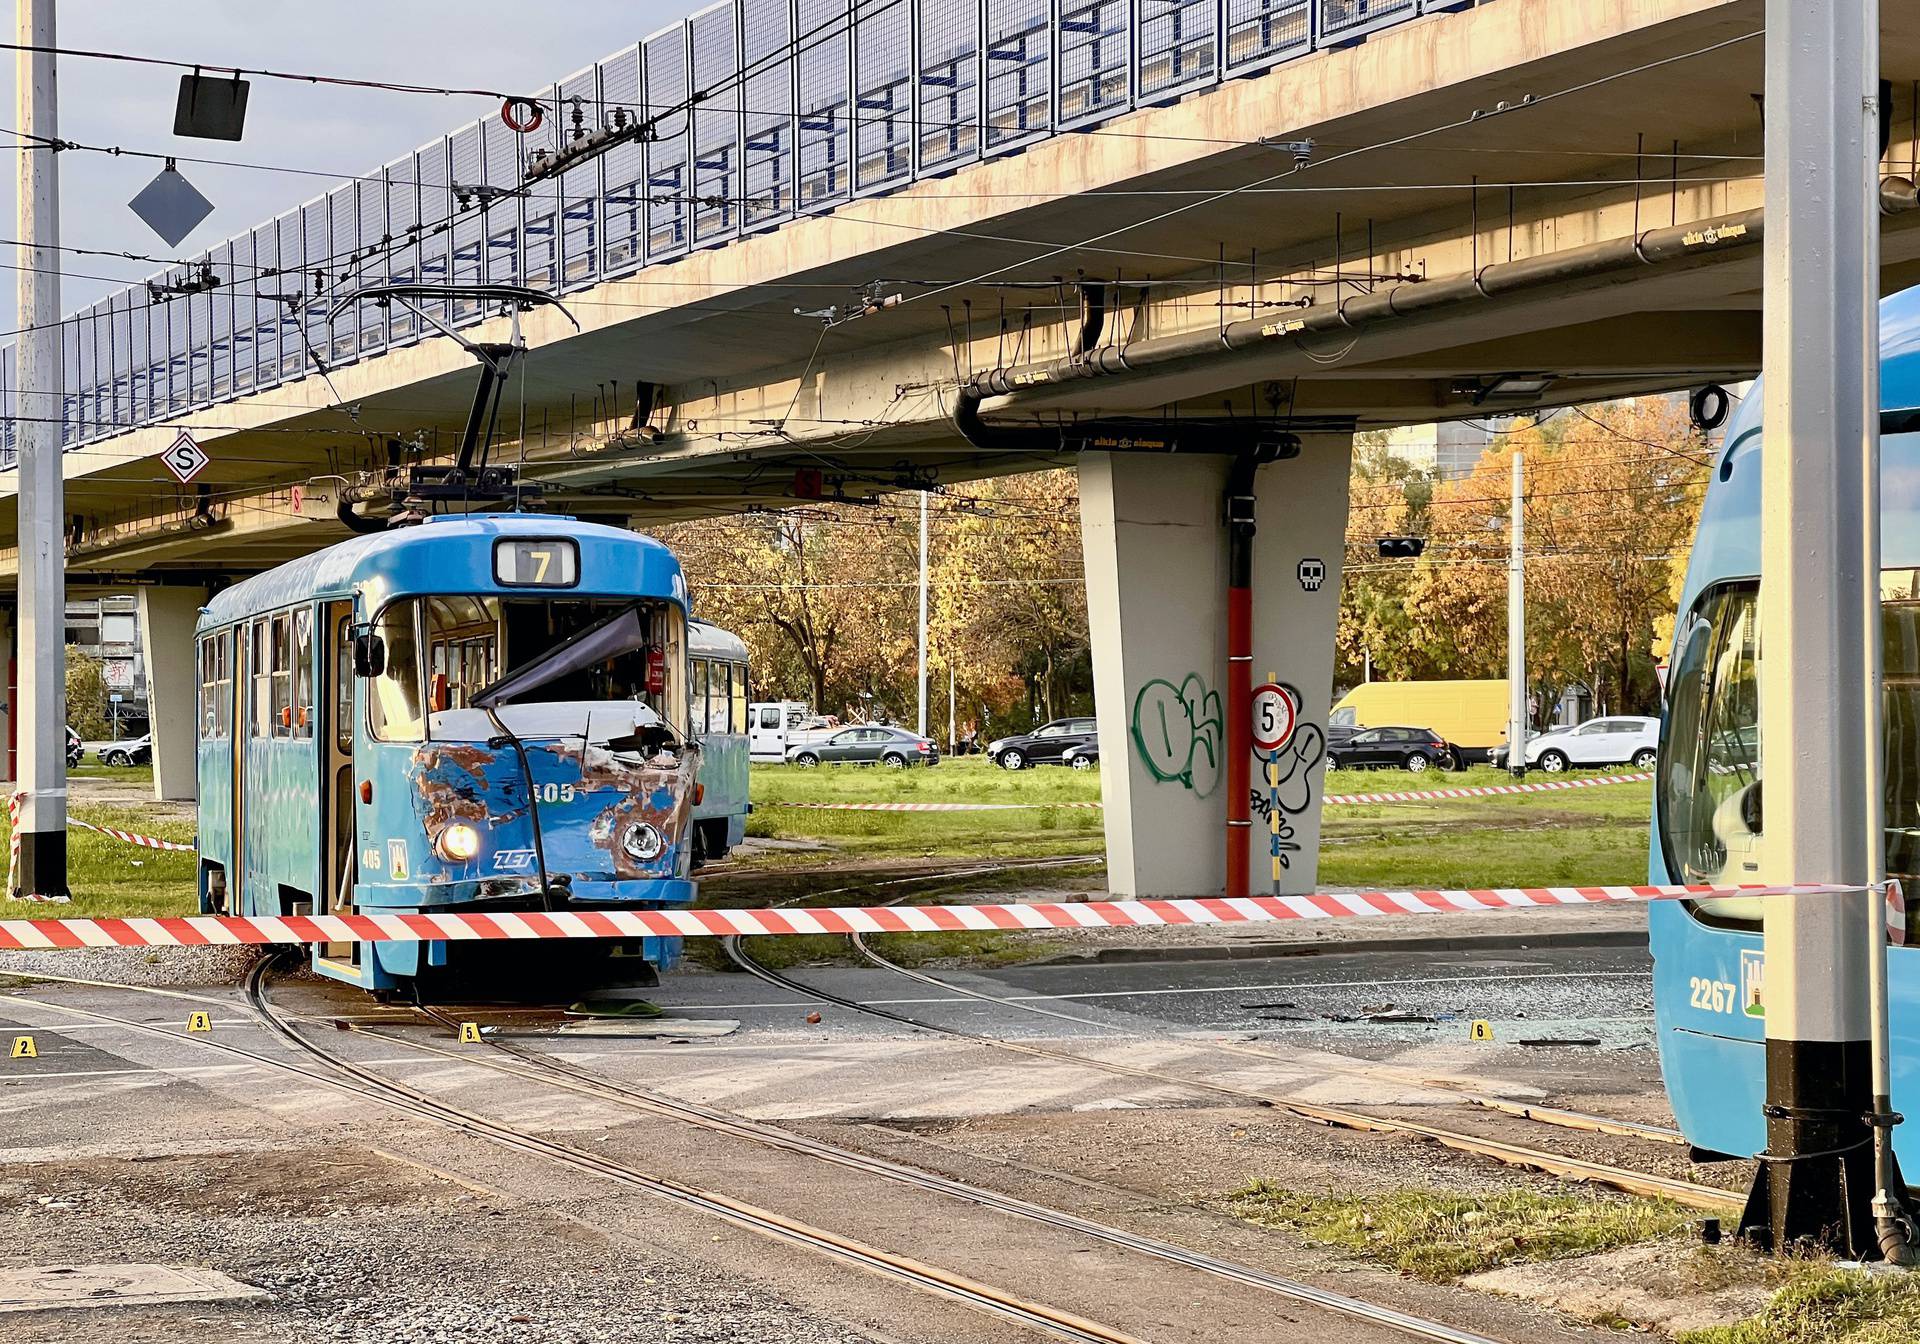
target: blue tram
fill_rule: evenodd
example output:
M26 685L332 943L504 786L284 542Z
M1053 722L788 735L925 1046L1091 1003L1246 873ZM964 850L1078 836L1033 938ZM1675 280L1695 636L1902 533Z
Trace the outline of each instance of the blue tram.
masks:
M748 811L749 713L748 652L744 642L732 633L697 618L688 625L689 678L688 683L689 727L701 748L693 819L694 867L722 858L744 839Z
M689 905L701 734L689 732L687 591L679 564L663 545L628 531L547 515L456 515L353 538L235 585L212 598L198 622L199 889L202 910L236 915ZM315 947L317 970L379 992L436 972L457 945L469 956L487 955L476 945L396 943ZM647 939L612 951L660 966L677 954L677 940Z
M1753 880L1758 816L1758 577L1760 568L1761 396L1748 395L1732 421L1708 488L1676 624L1653 805L1650 876L1655 883L1733 883ZM1764 1151L1764 1007L1760 995L1763 955L1758 900L1703 903L1656 902L1650 910L1657 1026L1663 1072L1676 1117L1691 1143L1706 1151L1742 1156ZM1909 894L1920 890L1920 433L1895 433L1882 438L1883 613L1886 865ZM1920 925L1910 914L1908 945L1889 948L1893 1107L1910 1115L1920 1110L1920 948L1912 945ZM1882 303L1882 404L1889 409L1920 407L1920 289ZM1910 1123L1895 1130L1897 1156L1907 1171L1920 1170L1920 1129Z

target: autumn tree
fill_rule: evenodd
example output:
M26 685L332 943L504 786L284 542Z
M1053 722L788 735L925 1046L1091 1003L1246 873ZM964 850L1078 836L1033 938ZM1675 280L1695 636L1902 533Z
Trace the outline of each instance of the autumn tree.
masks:
M1656 709L1655 644L1670 632L1674 584L1684 568L1707 478L1708 447L1687 423L1685 409L1669 399L1652 398L1560 412L1498 436L1469 477L1431 486L1430 499L1389 478L1357 472L1348 552L1360 593L1344 593L1342 647L1371 638L1375 669L1388 677L1503 678L1506 670L1506 566L1513 452L1524 450L1528 674L1543 715L1568 685L1585 684L1605 713ZM1428 539L1427 553L1413 564L1384 565L1364 553L1385 520L1401 521ZM1383 654L1383 642L1404 645Z
M110 693L106 682L104 661L68 644L65 651L65 673L67 721L82 738L90 740L105 738L109 734Z
M1069 692L1090 678L1088 627L1076 482L1070 472L1050 471L970 486L946 503L933 560L933 643L954 663L959 680L981 688L1014 675L1032 690L1038 718L1067 713Z
M916 701L919 495L895 493L864 504L823 503L673 525L655 532L683 561L698 614L738 633L748 643L755 697L806 699L822 712L887 713L908 721ZM1087 699L1091 680L1077 497L1072 473L1055 471L948 487L930 496L930 715L945 719L947 670L954 671L958 720L984 720L993 727L1034 714L1066 713L1076 698Z
M898 517L867 506L840 505L716 518L672 526L657 533L681 557L699 615L737 632L748 644L757 696L805 698L823 713L896 698L902 657L911 665L916 631L910 577L914 564Z
M1356 436L1340 615L1336 638L1336 681L1346 684L1362 681L1370 669L1380 679L1403 680L1432 675L1433 667L1424 647L1415 640L1407 602L1415 573L1402 562L1381 562L1376 543L1383 535L1425 535L1427 511L1433 488L1433 476L1389 455L1383 433Z

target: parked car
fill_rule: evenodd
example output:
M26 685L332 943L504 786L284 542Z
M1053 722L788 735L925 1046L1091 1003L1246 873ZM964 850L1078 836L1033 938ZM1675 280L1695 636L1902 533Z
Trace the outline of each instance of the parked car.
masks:
M1358 732L1337 747L1328 749L1327 760L1329 768L1374 768L1397 767L1419 774L1432 767L1452 769L1456 761L1454 748L1436 732L1427 728L1397 726L1373 728Z
M1656 762L1659 719L1634 716L1611 716L1589 720L1573 727L1553 730L1530 738L1526 744L1524 760L1548 773L1561 773L1574 766L1632 764L1638 769L1651 769Z
M1100 753L1097 735L1094 739L1068 748L1062 754L1062 762L1075 770L1090 770L1098 768Z
M862 725L842 729L820 740L791 747L786 758L790 763L803 768L842 763L881 764L893 768L905 768L913 764L936 765L940 758L937 744L904 728L874 725Z
M152 755L151 735L105 744L98 749L98 757L104 765L121 767L151 763Z
M1008 770L1020 770L1033 765L1062 763L1066 750L1097 740L1097 726L1094 717L1056 719L1029 733L998 739L988 744L987 753L996 765Z

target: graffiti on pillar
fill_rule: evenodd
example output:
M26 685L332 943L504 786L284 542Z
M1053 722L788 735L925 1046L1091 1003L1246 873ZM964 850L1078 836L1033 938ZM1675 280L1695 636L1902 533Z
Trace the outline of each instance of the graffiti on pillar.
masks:
M1296 569L1297 578L1303 590L1309 593L1317 593L1325 581L1326 575L1326 567L1324 561L1316 556L1300 560Z
M1198 673L1190 673L1178 685L1166 679L1155 679L1142 686L1134 701L1131 724L1132 741L1141 760L1157 782L1178 784L1204 799L1218 787L1223 758L1224 720L1220 697Z
M1301 723L1275 754L1263 759L1261 775L1251 791L1251 814L1267 826L1271 837L1271 854L1282 869L1290 869L1292 856L1301 850L1292 820L1313 805L1314 770L1325 755L1324 731L1316 725ZM1282 686L1298 707L1302 700L1295 687Z

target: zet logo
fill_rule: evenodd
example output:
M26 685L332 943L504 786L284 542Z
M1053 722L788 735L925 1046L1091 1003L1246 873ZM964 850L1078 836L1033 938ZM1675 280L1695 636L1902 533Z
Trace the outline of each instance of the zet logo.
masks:
M1740 975L1742 1011L1749 1017L1764 1018L1765 1012L1762 997L1764 962L1763 952L1756 950L1742 950L1740 956Z

